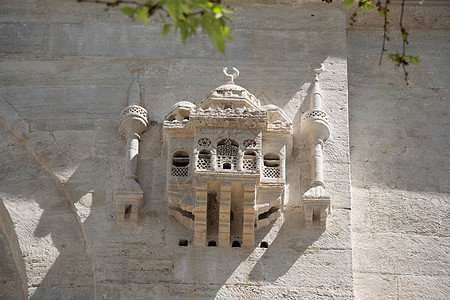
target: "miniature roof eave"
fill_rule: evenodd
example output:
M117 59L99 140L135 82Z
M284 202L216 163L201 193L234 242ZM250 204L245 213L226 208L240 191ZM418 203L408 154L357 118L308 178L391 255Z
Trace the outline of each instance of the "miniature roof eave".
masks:
M172 106L169 112L165 117L165 120L167 120L175 114L176 114L179 109L183 109L187 110L194 109L197 107L194 103L187 101L179 101Z
M231 97L217 97L213 95L209 95L208 97L202 100L199 105L202 109L206 110L207 108L211 107L213 103L218 103L218 102L222 103L227 102L237 104L235 103L240 103L244 106L253 110L257 110L261 111L261 107L245 98ZM260 100L255 100L258 101Z
M268 113L270 112L274 112L278 113L281 118L288 124L292 126L292 122L289 118L284 111L284 110L277 106L272 104L268 104L270 105L265 105L261 107L261 109L267 111Z

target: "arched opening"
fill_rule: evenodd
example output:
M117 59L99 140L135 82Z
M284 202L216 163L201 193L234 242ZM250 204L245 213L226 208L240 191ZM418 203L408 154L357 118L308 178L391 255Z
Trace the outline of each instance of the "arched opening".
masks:
M207 196L206 219L206 241L217 241L219 234L219 222L220 200L220 182L209 182L207 186Z
M268 153L264 155L264 170L263 174L265 178L280 178L281 176L280 163L280 155L277 153Z
M210 151L206 149L203 149L199 151L197 165L197 169L203 170L207 170L210 169L211 153Z
M241 247L241 243L238 241L233 241L232 246L233 247Z
M208 246L213 246L213 247L217 246L217 245L216 241L212 240L208 242Z
M233 182L231 188L230 223L230 242L237 242L241 243L243 238L243 233L244 211L244 183L240 182Z
M178 151L174 153L172 160L172 176L177 177L184 177L188 176L189 170L189 154L185 151Z
M260 248L268 248L268 242L264 241L263 240L260 244Z
M232 140L227 138L220 141L217 146L217 165L218 169L227 170L235 170L236 168L238 153L238 143Z

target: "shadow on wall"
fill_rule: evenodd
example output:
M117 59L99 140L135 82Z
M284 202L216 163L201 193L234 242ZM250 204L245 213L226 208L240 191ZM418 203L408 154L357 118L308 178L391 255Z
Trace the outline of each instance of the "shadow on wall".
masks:
M0 277L0 299L25 299L27 294L27 284L23 260L14 230L12 221L6 209L3 204L3 200L0 198Z
M197 246L177 247L174 251L173 282L184 286L177 286L177 290L171 290L170 295L178 299L183 298L183 292L190 292L195 293L193 297L202 299L225 298L238 295L245 295L244 290L250 287L255 290L263 290L265 285L288 281L297 283L307 282L310 278L306 279L304 274L297 274L303 270L295 270L294 266L304 254L306 249L314 243L323 234L323 230L308 230L304 229L303 221L298 211L280 216L272 225L256 232L255 247L250 248ZM289 292L289 287L281 283L278 288ZM297 286L299 290L304 286ZM188 290L195 288L195 291Z
M55 182L44 169L42 164L32 156L26 147L24 141L20 140L5 127L0 125L4 145L1 155L0 174L8 177L2 181L1 193L7 195L5 206L14 223L14 227L25 264L28 282L28 293L32 299L53 298L61 298L65 295L70 295L76 287L78 296L87 299L93 298L93 278L92 265L85 247L85 242L79 224L67 198L64 197ZM9 170L6 161L14 165L14 170Z

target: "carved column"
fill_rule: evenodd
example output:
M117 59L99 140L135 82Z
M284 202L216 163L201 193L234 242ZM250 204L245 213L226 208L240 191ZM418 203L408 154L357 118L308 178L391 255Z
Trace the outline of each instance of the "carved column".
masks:
M254 183L246 183L244 186L244 208L243 231L243 240L242 247L254 247L254 233L255 211L255 189L256 187Z
M244 151L243 150L239 148L238 151L237 168L238 171L242 171L243 169L243 155Z
M141 105L140 87L138 81L135 79L130 86L128 102L128 106L123 109L120 115L119 130L126 140L125 171L124 179L121 185L114 193L114 199L117 216L117 224L122 225L137 225L139 211L143 205L143 192L138 182L138 178L136 174L137 162L139 151L139 145L140 135L147 129L148 123L148 118L147 111Z
M221 185L220 206L219 217L219 246L228 246L230 243L230 221L231 199L231 182L223 182Z
M206 246L207 222L207 182L203 181L197 181L196 186L196 196L194 212L195 217L194 224L194 245L199 246Z
M318 75L323 71L323 67L317 70L312 70L315 74L314 85L312 89L310 100L310 110L304 113L301 119L301 135L306 140L310 150L311 172L311 185L307 192L303 195L303 201L305 208L305 217L306 227L314 228L318 227L320 228L326 226L326 218L330 211L330 194L325 190L325 186L323 172L323 148L324 142L330 137L330 130L328 122L328 117L322 106L322 96L319 83Z

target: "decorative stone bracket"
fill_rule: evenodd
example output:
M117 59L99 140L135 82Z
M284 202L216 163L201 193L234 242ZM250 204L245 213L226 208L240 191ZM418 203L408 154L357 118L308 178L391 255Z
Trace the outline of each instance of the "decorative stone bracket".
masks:
M141 99L140 86L136 78L130 85L128 104L122 111L120 115L119 130L126 140L125 171L125 175L122 183L118 189L114 192L114 200L117 216L117 225L137 225L139 210L142 208L144 200L144 194L138 182L138 178L136 174L137 162L139 151L139 146L140 134L146 131L148 124L148 116L147 112L141 105Z
M308 228L322 228L326 226L326 220L327 216L330 212L330 194L325 190L325 186L323 172L323 146L330 135L330 130L328 122L328 116L322 107L322 96L319 84L318 76L323 70L323 65L320 69L310 70L315 73L314 84L311 94L310 101L310 109L303 114L301 120L301 134L306 140L310 149L311 173L311 187L303 194L303 200L305 211L305 226Z

